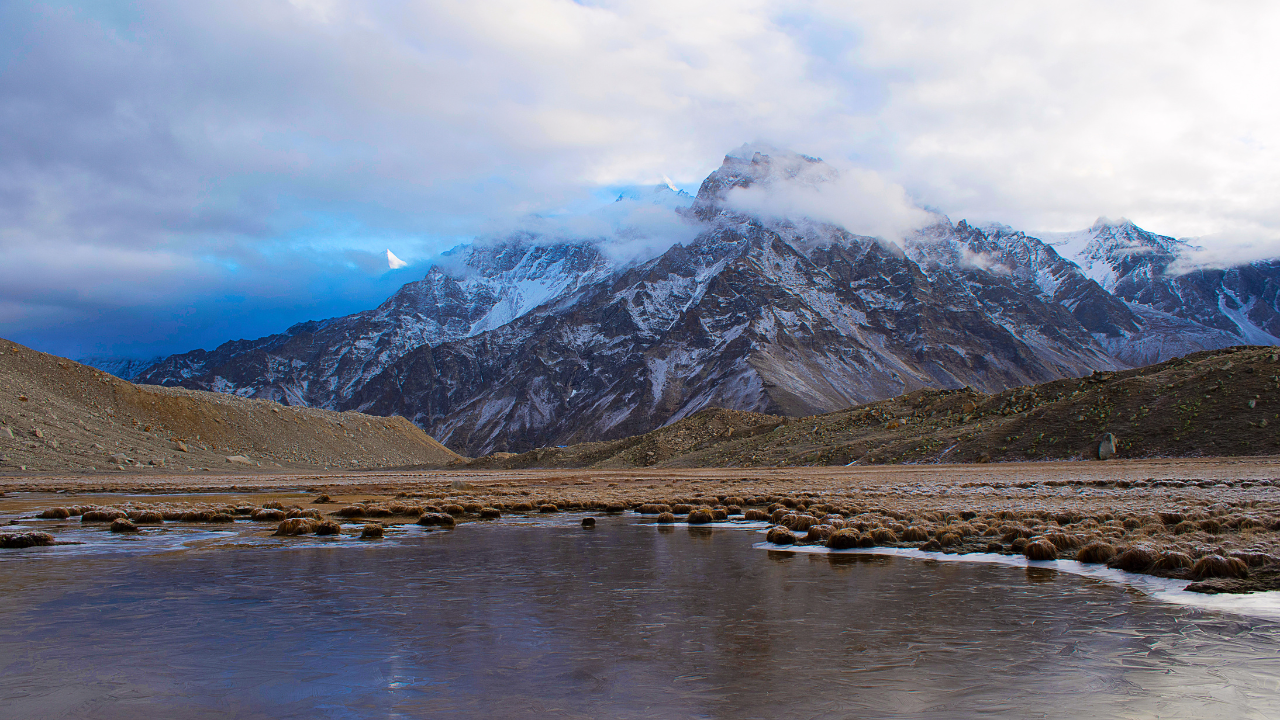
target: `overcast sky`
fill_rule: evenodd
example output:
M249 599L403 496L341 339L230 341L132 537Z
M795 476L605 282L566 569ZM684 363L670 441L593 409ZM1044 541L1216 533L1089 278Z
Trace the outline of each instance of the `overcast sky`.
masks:
M960 220L999 221L1029 231L1080 230L1099 216L1128 217L1151 231L1203 240L1208 250L1233 259L1277 253L1280 234L1280 4L1272 2L868 2L471 0L464 2L273 0L74 2L0 2L0 335L59 355L173 353L281 330L292 323L372 307L444 249L532 214L557 215L586 210L628 185L671 181L690 192L735 146L764 141L856 169L861 186L884 188ZM388 272L388 247L411 267Z

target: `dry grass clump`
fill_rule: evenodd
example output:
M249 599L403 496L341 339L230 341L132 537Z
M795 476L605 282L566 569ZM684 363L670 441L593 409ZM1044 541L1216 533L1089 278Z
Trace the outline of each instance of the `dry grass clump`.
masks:
M640 506L636 511L641 514L656 515L665 512L671 512L672 508L668 505L655 503L647 503Z
M1078 551L1076 558L1078 562L1099 564L1107 562L1117 555L1114 547L1107 543L1095 541L1087 544Z
M686 503L676 503L671 508L671 512L678 515L682 515L687 514L693 510L693 505Z
M547 503L539 506L538 511L541 513L555 513L559 512L559 508L556 504Z
M81 523L102 522L111 522L116 519L126 517L125 512L112 508L105 509L94 509L86 511L81 515Z
M905 528L901 535L902 540L909 542L924 542L928 540L929 536L927 530L920 526L913 525Z
M1078 536L1073 534L1059 533L1052 533L1044 536L1045 539L1052 543L1060 551L1077 548L1084 544L1083 540Z
M285 515L285 519L289 519L301 517L307 517L319 520L323 519L323 517L319 511L315 509L308 509L304 510L299 508L292 508L287 511Z
M328 504L333 502L330 497L326 494L319 494L312 502L312 504Z
M729 519L729 514L727 510L720 508L713 508L711 511L712 520L717 521L725 521Z
M364 525L361 532L360 539L381 539L384 535L384 527L378 523L369 523Z
M838 550L855 548L859 546L861 535L858 531L846 528L835 531L827 538L826 547Z
M1191 576L1197 580L1219 577L1230 578L1248 578L1248 567L1241 559L1233 557L1224 557L1220 555L1208 555L1195 562L1191 569Z
M954 533L945 532L938 535L935 541L938 544L942 547L949 547L961 544L963 539L958 535Z
M836 531L831 525L812 525L808 530L805 537L805 542L810 543L823 543Z
M279 501L270 501L263 504L262 507L268 509L284 510L286 509L283 503Z
M500 519L502 514L500 510L495 507L482 507L479 511L479 516L483 519Z
M278 522L285 519L285 511L272 508L258 508L251 512L250 519L257 521L264 521Z
M1161 553L1154 563L1152 570L1171 571L1189 568L1193 567L1194 562L1190 555L1181 552L1173 551L1166 551Z
M0 534L0 549L20 549L32 547L53 545L55 540L53 535L43 532L28 532L21 533Z
M690 524L705 524L710 523L714 520L712 514L704 510L693 510L688 515L686 522Z
M1222 531L1222 525L1217 520L1211 519L1206 519L1199 522L1200 529L1211 534L1216 534Z
M751 521L764 521L769 519L769 515L764 511L756 509L747 509L744 513L744 519Z
M41 519L67 519L72 515L67 508L61 507L60 507L46 509L36 516Z
M1028 543L1023 549L1023 553L1029 560L1038 561L1056 560L1058 555L1058 548L1051 542L1044 538L1040 538Z
M1174 534L1179 535L1197 532L1201 529L1197 523L1187 520L1182 520L1173 527Z
M596 524L595 518L591 517L584 517L581 522L581 526L585 529L590 528L594 528Z
M1157 555L1150 547L1136 545L1127 548L1122 551L1108 563L1109 567L1126 571L1140 573L1146 572L1156 561Z
M898 542L898 537L893 531L887 528L877 528L870 531L870 536L875 543L881 545L886 545Z
M920 546L919 550L930 552L939 552L943 550L941 543L935 539L931 539Z
M110 532L117 533L134 533L139 531L137 526L127 518L122 517L113 520L109 528Z
M780 519L780 524L795 532L805 532L810 527L819 523L818 519L806 514L789 514Z
M792 531L782 526L775 526L767 532L766 537L767 541L774 544L783 545L792 545L796 543L796 537Z
M283 520L279 525L274 535L279 536L296 536L314 533L318 535L335 535L340 533L340 526L335 522L331 520L318 521L309 517L300 517Z
M609 513L620 513L626 511L626 505L623 503L614 501L616 502L610 502L605 505L604 510Z
M1034 536L1034 532L1027 527L1015 525L1005 525L1000 528L1002 541L1007 543L1019 539L1028 539Z
M453 527L456 523L455 519L451 515L441 512L427 512L418 519L417 524L424 526L432 526Z
M669 512L665 512L658 515L657 522L662 523L673 523L676 521L676 517L673 513Z
M356 518L363 517L367 511L362 505L349 505L334 512L335 516L347 518ZM264 509L275 509L269 508L264 504Z
M161 524L163 521L163 516L160 512L152 510L142 510L134 513L130 513L129 517L135 524Z
M1001 543L997 542L989 542L985 548L985 552L992 553L1004 553L1004 547Z
M535 509L532 503L525 501L521 501L513 504L510 509L514 512L530 512ZM621 508L616 511L621 513L622 509ZM616 503L616 505L621 505L620 503Z

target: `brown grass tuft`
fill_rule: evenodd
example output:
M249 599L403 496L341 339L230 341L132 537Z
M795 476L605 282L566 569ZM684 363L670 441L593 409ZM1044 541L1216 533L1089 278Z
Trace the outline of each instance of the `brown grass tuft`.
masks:
M1040 538L1033 541L1029 542L1023 550L1023 554L1029 559L1035 561L1039 561L1056 560L1058 555L1058 548L1051 542L1044 538Z
M690 524L705 524L713 522L713 517L708 511L702 510L694 510L689 513L686 521Z
M1154 563L1157 557L1155 553L1150 547L1136 545L1127 548L1122 551L1108 563L1109 567L1137 573L1146 572Z
M1194 562L1190 555L1181 552L1173 551L1166 551L1161 553L1154 563L1152 569L1168 571L1183 569L1193 567Z
M842 529L834 532L827 538L826 547L838 550L855 548L859 546L859 542L861 535L858 531L850 529Z
M317 536L336 535L341 535L341 527L336 521L330 520L321 520L316 522L314 531Z
M902 540L909 542L924 542L928 540L929 536L927 530L920 526L909 526L902 532L901 536Z
M32 547L53 545L55 540L53 535L43 532L26 532L28 533L0 534L0 549L20 549Z
M1244 578L1248 576L1248 566L1238 558L1230 558L1217 555L1208 555L1195 562L1191 569L1191 576L1197 580L1219 577L1234 578Z
M1115 549L1111 544L1100 542L1091 542L1080 549L1077 553L1076 560L1082 563L1091 563L1098 564L1105 563L1112 559L1117 554Z
M295 536L313 533L316 529L317 523L314 519L308 518L293 518L282 521L278 526L274 535L279 536Z
M796 543L796 537L792 531L782 526L775 526L769 530L766 536L767 541L774 544L783 545L792 545Z
M102 522L111 522L119 518L125 517L125 513L119 510L109 508L107 509L97 509L85 511L81 517L81 523Z
M875 543L879 545L885 545L898 542L898 537L893 531L886 528L876 528L870 532L870 536Z
M117 533L135 533L139 531L137 526L130 520L124 517L113 520L109 528L110 532Z

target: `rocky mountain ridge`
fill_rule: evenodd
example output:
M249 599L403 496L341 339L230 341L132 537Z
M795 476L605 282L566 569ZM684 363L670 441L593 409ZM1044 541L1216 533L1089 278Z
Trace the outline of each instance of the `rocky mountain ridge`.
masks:
M645 262L617 266L594 241L553 241L526 233L499 244L467 246L373 311L294 327L283 334L170 357L139 375L141 382L214 390L296 404L407 417L455 450L472 455L623 437L644 433L710 406L785 415L810 415L927 388L971 388L984 392L1157 362L1192 352L1243 344L1275 344L1280 333L1280 262L1262 262L1225 270L1173 274L1168 270L1187 244L1127 223L1101 221L1083 235L1042 240L1003 226L978 227L942 218L898 243L854 234L836 225L804 217L764 217L742 211L726 200L735 188L832 177L833 170L816 159L794 154L745 151L729 155L680 212L699 232Z

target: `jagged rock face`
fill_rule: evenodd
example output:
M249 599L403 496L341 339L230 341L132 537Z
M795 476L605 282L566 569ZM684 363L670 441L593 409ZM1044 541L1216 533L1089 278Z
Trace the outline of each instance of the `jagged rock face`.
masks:
M805 251L784 234L752 220L721 212L714 226L687 248L677 247L655 260L621 274L569 309L534 312L495 332L412 352L365 385L350 407L377 414L405 414L448 445L473 454L620 437L647 431L710 405L795 415L828 411L926 386L995 389L1117 366L1063 308L1007 278L980 271L931 278L897 248L828 227L829 243Z
M613 267L593 243L545 243L526 235L498 245L466 247L422 280L405 286L379 308L347 317L298 325L283 334L169 358L141 375L140 381L217 390L330 408L408 417L451 448L472 455L621 437L651 430L709 406L795 415L829 411L922 388L973 387L987 392L1249 342L1278 343L1280 261L1180 274L1170 271L1189 245L1124 223L1099 222L1087 231L1047 242L1003 226L975 227L943 218L897 245L808 219L759 218L726 207L731 189L785 182L823 183L835 171L812 157L755 153L733 154L706 179L685 215L702 229L695 239L633 267Z

